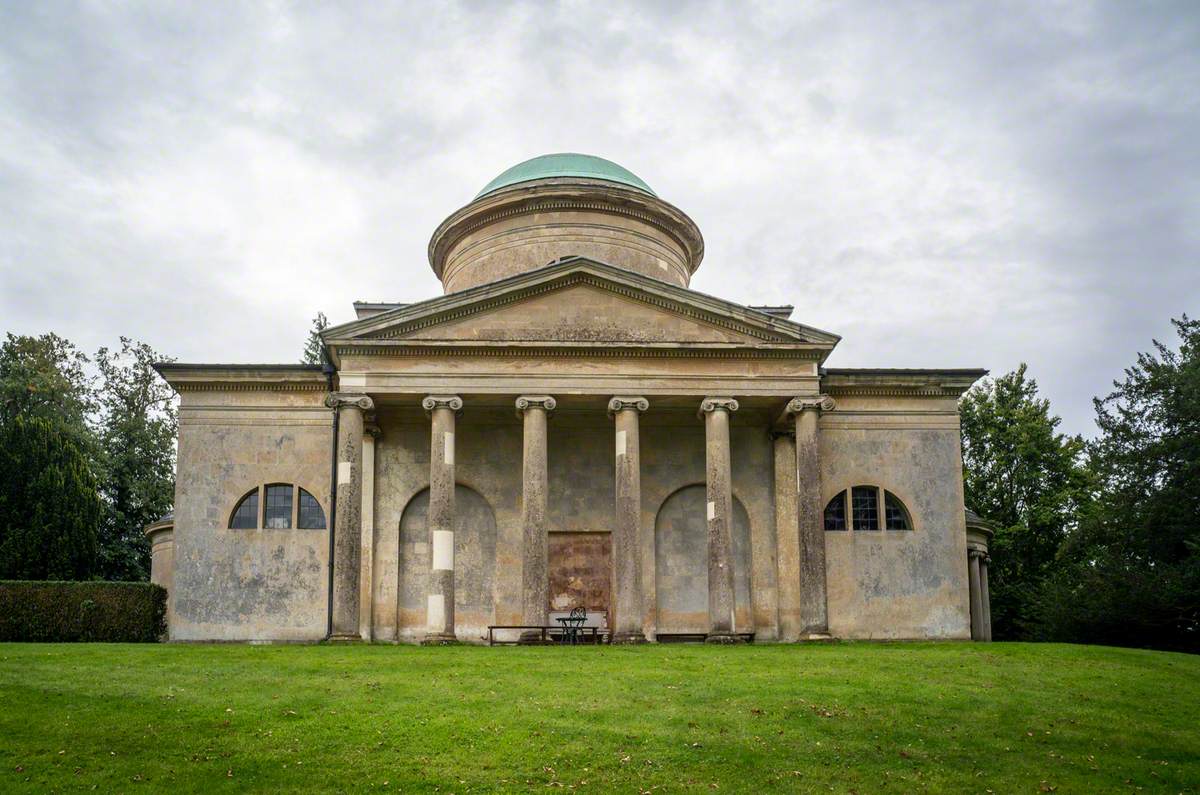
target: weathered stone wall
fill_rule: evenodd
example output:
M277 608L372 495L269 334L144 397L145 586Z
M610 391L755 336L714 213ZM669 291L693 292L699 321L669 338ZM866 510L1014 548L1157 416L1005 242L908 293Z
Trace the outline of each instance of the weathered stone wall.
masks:
M954 398L920 399L838 396L837 410L821 416L820 427L823 505L836 494L855 485L879 485L897 495L909 509L914 527L908 531L842 531L825 533L830 633L841 638L969 638L969 619L961 455L958 418Z
M173 640L317 640L325 636L327 613L327 530L228 529L230 516L240 498L257 486L269 483L296 483L319 499L328 521L332 414L322 404L324 389L315 388L304 391L184 391L181 401L174 534L175 569L170 636Z

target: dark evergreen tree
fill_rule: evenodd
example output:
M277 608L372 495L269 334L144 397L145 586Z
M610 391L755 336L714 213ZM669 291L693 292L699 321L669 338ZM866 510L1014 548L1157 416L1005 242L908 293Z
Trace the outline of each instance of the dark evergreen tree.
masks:
M1076 521L1079 507L1087 502L1089 480L1082 463L1083 439L1058 433L1060 418L1051 414L1048 400L1038 397L1036 380L1026 378L1026 365L999 378L986 380L969 391L960 402L966 506L994 523L997 527L991 550L990 584L993 631L997 639L1023 638L1037 588L1050 570L1061 544Z
M324 360L323 345L320 334L329 325L326 317L322 312L318 312L312 323L312 327L310 331L302 354L301 363L306 364L322 364Z
M1141 353L1109 396L1094 401L1100 435L1089 447L1089 460L1098 480L1099 494L1064 545L1058 570L1041 591L1037 612L1039 637L1083 642L1200 650L1200 322L1184 317L1173 322L1181 341L1178 350L1153 340L1154 353Z
M173 390L153 371L153 363L164 359L147 345L121 337L121 350L100 349L95 357L100 376L98 395L102 474L101 491L105 506L100 531L98 575L111 580L146 580L149 575L149 548L142 529L171 510L174 497L174 472L177 417Z
M0 579L63 580L88 579L93 575L96 556L97 530L101 510L96 481L75 434L63 424L38 417L28 417L17 415L0 424Z

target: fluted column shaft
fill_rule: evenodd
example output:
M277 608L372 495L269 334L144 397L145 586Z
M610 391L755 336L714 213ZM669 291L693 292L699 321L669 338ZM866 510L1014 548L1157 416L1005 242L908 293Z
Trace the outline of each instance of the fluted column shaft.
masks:
M816 396L809 398L796 398L789 403L788 411L794 416L797 490L797 517L800 557L800 613L801 637L819 637L828 635L828 617L825 544L819 451L818 420L820 411L831 411L835 406L833 399L827 396Z
M326 398L326 405L338 411L338 436L336 444L336 507L334 520L333 581L332 637L360 638L359 614L360 610L359 578L362 523L362 457L364 422L364 412L374 407L370 397L359 394L333 393Z
M430 537L431 565L427 603L427 626L426 643L446 643L455 641L455 581L454 558L455 500L455 432L456 413L462 408L462 399L456 396L428 396L421 403L431 417L430 497L427 519Z
M984 640L982 599L980 569L980 553L976 550L969 550L968 554L969 562L969 587L971 636L973 640Z
M641 544L640 413L650 408L645 397L618 397L610 399L609 412L614 419L615 437L615 516L613 536L613 578L612 587L615 609L613 643L637 643L645 640L642 609Z
M736 642L738 637L735 633L735 601L732 547L732 497L730 451L729 415L739 407L737 401L731 398L710 398L703 400L700 410L704 417L706 440L706 511L707 527L709 622L708 642Z
M556 406L553 396L520 396L516 401L517 414L523 418L522 569L522 624L545 626L549 620L548 545L546 519L548 479L548 415Z

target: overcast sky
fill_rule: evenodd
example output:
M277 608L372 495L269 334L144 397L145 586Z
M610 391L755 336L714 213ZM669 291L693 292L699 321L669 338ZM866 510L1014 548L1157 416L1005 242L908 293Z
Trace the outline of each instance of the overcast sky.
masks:
M624 164L696 220L706 239L706 256L692 287L742 303L794 303L794 319L843 335L830 366L985 367L1000 375L1025 360L1070 432L1093 433L1091 402L1154 337L1171 341L1170 317L1200 313L1200 3L1056 3L1040 0L1026 4L875 3L687 4L311 3L88 4L5 3L0 16L0 331L61 333L89 352L128 334L184 361L294 361L317 310L340 322L351 319L353 299L414 302L441 294L425 254L434 227L504 168L540 153L579 150Z

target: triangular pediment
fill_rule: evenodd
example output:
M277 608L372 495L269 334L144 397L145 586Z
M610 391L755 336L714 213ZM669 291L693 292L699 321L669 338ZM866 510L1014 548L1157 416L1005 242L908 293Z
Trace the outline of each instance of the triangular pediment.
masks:
M780 343L833 348L837 336L706 295L583 258L573 258L497 282L399 308L325 331L326 342L347 343L366 341L541 344L661 344L735 346Z

